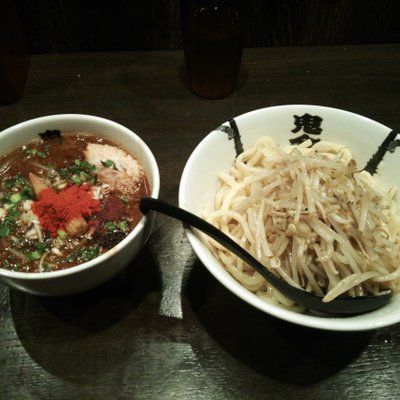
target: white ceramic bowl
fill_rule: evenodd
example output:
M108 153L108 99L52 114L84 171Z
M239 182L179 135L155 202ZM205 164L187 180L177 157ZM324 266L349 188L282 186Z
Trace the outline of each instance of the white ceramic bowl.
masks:
M321 129L323 129L320 135L308 135L311 137L342 144L349 147L359 167L363 167L375 152L391 130L384 125L362 116L342 110L312 105L287 105L260 109L239 116L235 118L241 137L241 141L245 150L252 146L259 137L270 136L279 144L285 146L290 145L289 140L304 134L303 130L293 134L295 116L301 117L306 114L322 117ZM367 314L344 318L322 317L297 313L266 302L240 285L220 264L194 232L187 228L187 235L196 254L209 271L228 289L248 303L269 314L287 321L310 327L329 330L346 331L368 330L382 327L400 322L400 296L396 295L388 305L381 309ZM228 140L227 134L216 129L208 134L195 149L187 162L182 175L179 192L179 203L182 208L201 216L204 205L211 203L216 188L217 172L227 171L232 164L236 154L233 140ZM400 155L396 152L386 155L376 175L387 185L398 185L398 172L400 168Z
M119 273L132 259L144 245L151 231L153 218L151 215L142 218L139 223L128 236L109 251L92 260L76 266L63 270L51 272L35 273L15 272L0 268L0 280L17 289L36 295L66 295L84 291L97 286ZM125 148L138 158L145 170L151 186L151 196L157 198L159 193L160 181L158 166L152 152L140 137L127 128L113 121L94 116L75 114L63 114L42 117L26 121L18 124L0 132L0 154L5 154L38 136L37 134L46 130L78 130L91 132L109 139Z

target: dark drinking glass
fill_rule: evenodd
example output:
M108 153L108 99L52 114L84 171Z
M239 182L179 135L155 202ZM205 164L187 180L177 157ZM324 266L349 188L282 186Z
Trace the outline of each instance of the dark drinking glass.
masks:
M19 100L22 95L28 71L30 58L21 23L16 7L13 0L0 0L0 105L4 105L13 103Z
M234 91L238 80L243 46L242 40L245 16L245 6L246 0L181 0L181 11L183 42L185 61L186 84L189 89L200 97L211 99L223 98Z

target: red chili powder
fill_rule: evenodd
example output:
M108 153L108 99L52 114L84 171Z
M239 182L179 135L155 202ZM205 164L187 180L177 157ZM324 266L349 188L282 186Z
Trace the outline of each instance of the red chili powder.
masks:
M100 202L92 197L90 190L90 185L83 185L81 186L73 185L57 193L48 188L42 190L38 195L38 200L32 204L32 211L38 216L40 223L44 229L50 232L52 236L57 236L57 230L64 230L67 223L72 219L82 217L86 218L95 212L100 211Z

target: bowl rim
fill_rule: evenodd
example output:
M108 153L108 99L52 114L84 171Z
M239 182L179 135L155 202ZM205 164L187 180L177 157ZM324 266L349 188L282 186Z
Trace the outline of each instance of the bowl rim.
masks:
M151 196L158 197L160 189L160 174L157 162L151 150L141 137L133 131L122 124L106 118L87 114L66 113L64 114L53 114L34 118L20 122L5 129L0 132L0 142L3 134L9 134L20 129L44 122L67 121L77 121L77 125L84 122L97 122L123 131L141 145L146 158L150 166L149 171L153 177ZM12 279L22 279L28 281L48 280L60 278L64 276L71 275L87 270L106 261L110 258L117 252L124 248L135 239L144 228L149 218L148 216L142 216L139 222L127 236L113 247L104 253L88 261L65 269L53 271L36 273L34 272L12 271L0 267L0 276Z
M394 315L381 318L375 316L368 318L371 313L357 316L341 317L332 317L304 314L289 310L260 298L240 284L223 268L215 263L215 259L209 251L204 251L205 247L200 238L197 231L193 228L185 226L185 233L196 255L211 274L225 287L234 294L249 304L262 311L277 318L305 327L333 331L365 331L385 327L400 322L400 311L397 319ZM336 112L347 117L361 119L382 129L390 131L388 127L370 118L347 110L326 106L307 104L287 104L260 108L246 112L233 118L240 126L240 120L265 111L284 110L297 110L301 108L308 108L313 111L321 111ZM190 171L198 156L213 138L213 133L217 134L216 130L212 130L198 143L185 164L179 186L179 205L186 209L186 188L189 181ZM372 313L380 314L380 309Z

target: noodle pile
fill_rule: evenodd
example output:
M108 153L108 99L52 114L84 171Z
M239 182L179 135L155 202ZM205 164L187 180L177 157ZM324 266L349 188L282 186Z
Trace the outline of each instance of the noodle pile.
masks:
M238 157L228 173L219 173L219 186L213 204L203 217L220 229L248 251L272 272L293 285L322 296L325 303L344 293L351 296L374 295L388 289L400 291L400 223L398 210L395 201L395 188L386 190L378 180L365 171L356 172L356 165L348 149L326 142L320 142L311 147L309 142L283 149L276 145L270 137L264 137L252 148ZM229 273L245 287L265 299L289 308L300 310L298 306L271 287L263 277L230 252L211 239L203 238Z

